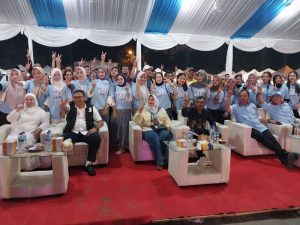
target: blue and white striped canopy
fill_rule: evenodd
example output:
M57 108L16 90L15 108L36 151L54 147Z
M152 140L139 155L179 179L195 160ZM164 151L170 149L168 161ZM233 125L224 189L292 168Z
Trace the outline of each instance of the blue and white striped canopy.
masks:
M140 41L144 45L153 49L167 49L179 44L185 44L195 49L207 51L213 50L230 41L234 46L247 51L256 51L265 47L272 47L278 51L286 53L300 52L300 0L192 0L0 0L0 41L10 38L21 32L33 40L41 44L54 47L67 45L84 38L101 45L112 46L122 45L133 39Z

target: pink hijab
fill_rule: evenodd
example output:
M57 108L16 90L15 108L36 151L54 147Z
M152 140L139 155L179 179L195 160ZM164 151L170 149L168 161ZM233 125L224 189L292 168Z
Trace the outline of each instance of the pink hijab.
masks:
M9 78L7 90L6 96L6 100L11 110L15 109L17 105L25 103L24 102L25 91L23 87L11 81L11 76L10 76L13 71L15 71L18 73L19 77L18 81L22 81L23 79L21 72L18 69L14 68L10 71L9 76Z

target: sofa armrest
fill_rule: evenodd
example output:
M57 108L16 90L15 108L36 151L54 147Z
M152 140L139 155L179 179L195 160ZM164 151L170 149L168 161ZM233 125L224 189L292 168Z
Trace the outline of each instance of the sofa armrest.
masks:
M136 151L139 148L137 147L142 145L142 130L140 126L133 121L130 121L129 124L129 149L134 159Z
M5 124L1 126L0 129L0 143L1 143L6 139L8 135L11 131L11 124Z
M280 145L284 148L285 146L286 130L286 125L279 125L268 123L267 126L271 133L276 136L278 137L278 141Z
M229 137L229 131L228 126L218 123L216 124L219 131L221 135L221 138L227 143L228 143Z
M63 131L64 127L62 125L56 124L51 124L50 127L42 131L40 135L40 139L41 143L45 143L47 131L50 130L51 130L52 136L54 137L58 137L63 136Z

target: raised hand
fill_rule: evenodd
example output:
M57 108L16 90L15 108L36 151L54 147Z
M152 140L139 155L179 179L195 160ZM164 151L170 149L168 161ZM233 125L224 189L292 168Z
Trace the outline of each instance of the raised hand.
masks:
M55 60L56 58L56 52L53 52L52 50L52 60Z
M165 83L167 83L171 85L172 83L172 81L170 79L166 78L163 79Z
M129 87L129 83L126 83L125 90L128 91L130 86Z
M100 58L101 56L101 61L104 62L106 57L107 52L103 52L102 50L101 54Z
M151 83L151 87L150 88L152 94L155 90L156 86L156 84L155 83Z
M262 93L262 87L259 83L259 85L257 85L257 91L258 93Z
M92 80L91 84L93 91L95 89L96 85L96 80Z
M80 65L82 67L85 62L85 61L82 57L79 63L79 67Z
M176 65L174 69L175 73L178 69L178 66Z
M24 104L20 104L16 106L16 111L18 112L22 110L23 108L24 110Z
M161 64L160 67L160 68L163 72L164 66L164 64Z
M112 59L108 59L108 64L111 65L112 65Z
M133 67L137 67L138 66L138 62L136 58L133 62Z
M47 75L46 74L43 78L43 83L46 87L49 83L49 79Z
M186 95L184 98L184 102L183 103L184 107L189 107L187 108L191 107L192 103Z
M68 102L67 99L63 100L61 98L61 102L60 107L63 112L66 112L67 110L67 106Z
M61 60L62 55L58 54L57 55L55 59L55 60L57 64L61 63L62 59Z
M27 53L26 56L27 60L31 60L31 55L32 53L28 50L30 49L27 49Z

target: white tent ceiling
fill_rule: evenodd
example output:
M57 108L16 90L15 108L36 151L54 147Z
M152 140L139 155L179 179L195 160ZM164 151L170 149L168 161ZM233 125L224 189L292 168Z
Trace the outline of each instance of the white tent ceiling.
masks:
M79 39L87 39L100 45L111 46L123 45L133 39L149 48L160 50L171 48L178 44L185 44L194 49L205 51L210 51L218 48L225 43L229 44L229 53L227 59L232 55L232 46L245 51L256 51L266 47L285 53L294 53L300 51L300 0L179 0L39 0L0 0L0 40L5 40L11 38L21 32L31 39L43 45L54 47L64 46L72 43ZM250 20L257 15L258 11L265 7L264 16L270 17L275 8L281 3L283 10L260 29L253 33L252 37L245 39L231 38L234 34ZM293 7L285 7L286 2L292 2ZM257 17L258 24L262 18Z

